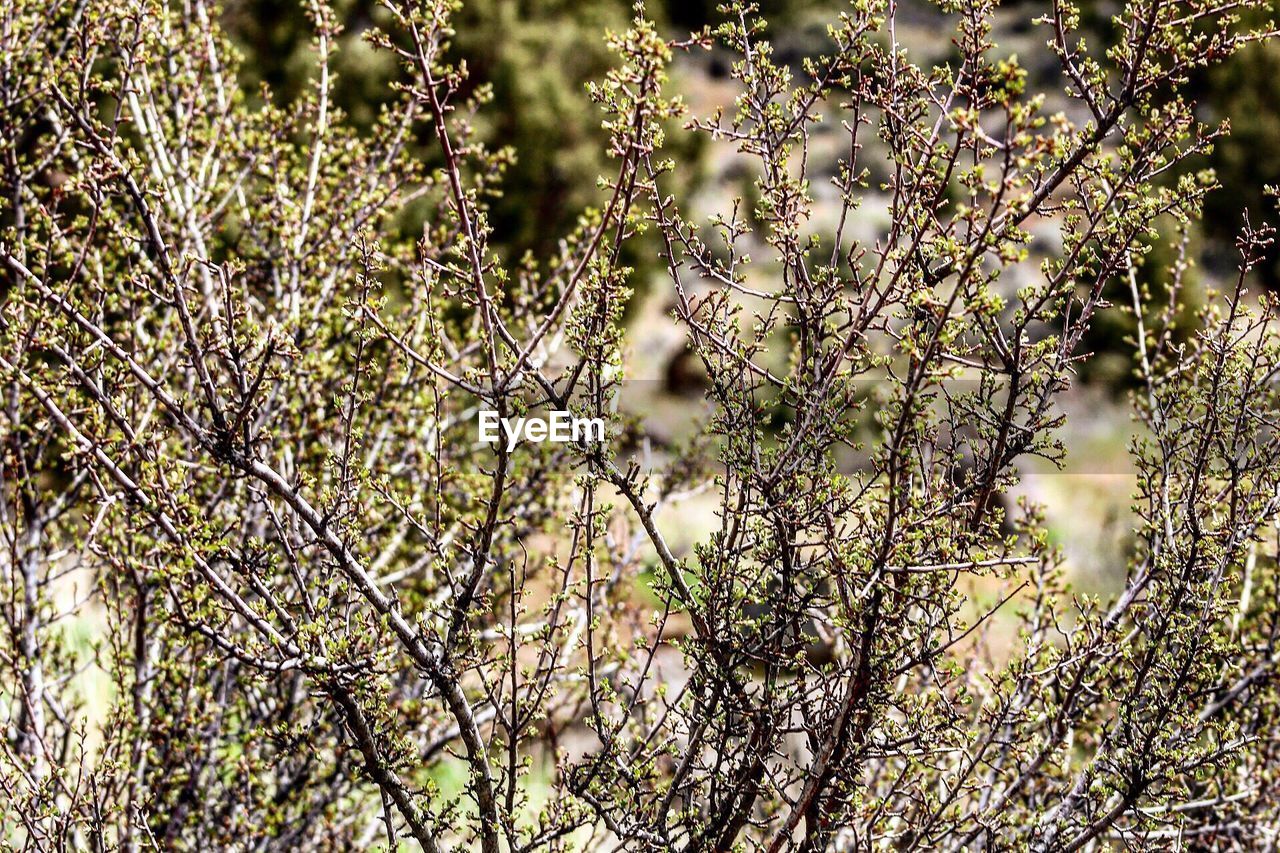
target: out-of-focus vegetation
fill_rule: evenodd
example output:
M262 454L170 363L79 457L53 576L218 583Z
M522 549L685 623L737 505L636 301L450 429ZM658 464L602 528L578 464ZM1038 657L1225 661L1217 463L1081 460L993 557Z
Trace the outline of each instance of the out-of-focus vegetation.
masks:
M456 16L452 55L468 69L467 91L488 87L492 104L477 117L476 131L485 143L519 152L504 172L502 195L490 207L493 246L511 261L527 255L543 258L553 256L557 239L571 229L580 212L598 197L597 180L615 170L605 153L607 136L586 91L588 82L600 79L611 65L604 35L627 28L631 5L620 0L475 0L461 5ZM241 85L256 95L265 83L271 98L281 104L294 101L315 73L311 25L299 4L280 0L232 0L226 11L226 23L234 41L246 55ZM391 83L405 83L403 70L383 51L374 50L364 36L373 24L386 25L387 13L376 0L340 0L332 5L343 27L334 66L341 82L335 89L335 102L358 127L370 128L392 93ZM668 0L664 18L686 28L700 29L709 22L714 3L703 9ZM696 181L700 170L695 138L676 133L671 141L682 165L681 180L687 185ZM425 211L403 223L408 235L420 228ZM429 161L438 156L425 136L418 152ZM797 0L781 0L770 5L799 7ZM655 257L627 258L636 267Z
M1280 50L1275 43L1266 42L1250 46L1231 61L1210 71L1203 83L1201 102L1206 112L1214 118L1230 117L1231 134L1217 143L1207 163L1215 172L1223 188L1208 197L1204 223L1207 234L1215 241L1215 254L1228 256L1231 244L1241 224L1241 207L1250 210L1255 219L1274 208L1274 203L1265 193L1264 186L1280 184L1280 161L1273 153L1280 149ZM1258 270L1272 290L1280 284L1280 259L1273 248L1268 262Z
M453 54L468 67L470 88L490 87L493 104L477 118L477 132L488 145L519 151L504 174L502 195L491 206L492 245L508 259L553 256L555 244L595 196L597 179L611 172L598 113L590 103L585 86L610 66L604 34L626 28L632 6L624 0L469 0L458 8ZM1192 83L1203 115L1210 120L1231 115L1231 134L1218 141L1209 157L1191 158L1189 169L1212 169L1222 187L1208 196L1205 222L1194 224L1190 244L1193 263L1230 264L1242 206L1259 218L1272 205L1262 187L1280 183L1280 160L1258 156L1258 152L1280 150L1280 47L1264 43L1251 46ZM316 71L310 25L300 5L286 0L229 0L224 23L246 58L240 83L251 96L259 96L264 85L278 104L295 101ZM334 99L356 127L371 128L404 70L364 38L371 26L386 23L387 13L377 0L338 0L332 5L343 28L333 66L340 78ZM829 0L763 0L758 5L770 27L781 61L795 66L829 48L824 21L843 4ZM1136 325L1120 310L1101 317L1088 338L1090 350L1105 354L1082 370L1084 379L1117 388L1131 384L1125 343ZM647 9L673 33L700 31L722 20L718 0L662 0ZM698 138L672 129L680 182L687 188L701 182L714 167ZM688 67L674 82L691 94L728 76L728 60L718 53ZM924 0L907 0L903 15L927 38L935 38L943 12ZM1082 3L1082 22L1101 44L1114 42L1116 33L1105 3ZM1138 273L1160 276L1170 260L1176 223L1161 222L1161 238L1151 242L1151 256ZM1005 37L1036 52L1043 30L1024 27L1025 14ZM640 285L656 263L656 246L626 259L641 272ZM1273 251L1258 273L1270 287L1280 284L1280 267ZM756 192L751 180L736 175L731 189L752 208ZM410 236L421 228L426 211L405 217L402 230ZM424 137L420 155L429 162L437 155ZM1125 299L1124 282L1117 282L1116 301Z

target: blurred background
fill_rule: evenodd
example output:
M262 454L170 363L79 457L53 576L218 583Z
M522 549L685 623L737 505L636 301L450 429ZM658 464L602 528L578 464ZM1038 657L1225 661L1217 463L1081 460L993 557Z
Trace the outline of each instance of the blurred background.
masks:
M584 207L598 202L597 177L615 170L607 160L599 113L587 98L586 83L601 77L611 62L604 33L626 29L633 10L627 0L467 0L455 21L454 53L470 70L469 86L492 85L493 101L483 113L477 130L491 145L512 147L518 155L491 210L495 248L511 262L549 257ZM1045 505L1052 538L1064 549L1068 574L1078 590L1106 594L1123 582L1132 533L1128 507L1133 486L1126 449L1133 432L1126 396L1133 384L1132 315L1118 308L1130 301L1127 283L1116 281L1113 308L1101 315L1086 344L1093 354L1062 404L1068 416L1062 439L1070 454L1065 470L1027 464L1020 494ZM1234 239L1246 208L1255 222L1273 217L1263 186L1280 182L1280 94L1280 45L1255 45L1189 84L1206 123L1231 116L1231 135L1188 169L1213 169L1222 187L1211 196L1203 221L1193 224L1189 244L1195 259L1182 333L1194 331L1196 305L1233 275ZM686 414L702 395L698 370L670 313L672 303L655 245L633 252L635 294L628 312L631 378L651 390L652 427L672 440L695 421ZM315 72L310 25L298 0L228 0L223 21L245 58L241 83L250 96L288 104L304 90ZM385 14L375 0L334 0L343 31L336 60L336 102L358 127L369 128L401 72L391 55L373 50L361 36ZM692 194L695 221L742 198L749 208L755 198L754 173L729 143L715 143L674 129L668 151L679 165L678 182ZM1056 59L1043 47L1049 31L1031 22L1049 10L1046 1L1006 2L997 14L996 55L1016 54L1029 73L1028 90L1047 92L1046 114L1075 108L1063 95ZM826 28L843 6L832 0L763 0L761 5L778 58L802 78L801 62L830 48ZM728 55L713 51L678 55L670 84L698 114L732 103L737 92ZM945 62L954 55L954 20L924 0L900 0L896 35L918 64ZM823 179L834 173L844 145L833 122L816 130L811 155L815 229L837 200ZM660 0L646 10L675 38L719 22L716 0ZM717 524L710 495L704 507L687 501L669 522L677 546L685 550ZM865 239L881 231L887 219L885 198L877 198L876 152L870 149L871 186L851 233ZM1086 1L1083 21L1090 47L1098 55L1111 40L1116 3ZM1157 281L1173 256L1174 225L1162 222L1140 275ZM1259 274L1259 287L1280 286L1280 264L1273 256ZM407 237L421 230L423 211L408 210L400 223ZM1056 231L1051 222L1035 242L1051 251ZM420 155L430 161L433 149L424 138ZM1035 274L1034 262L1011 276Z

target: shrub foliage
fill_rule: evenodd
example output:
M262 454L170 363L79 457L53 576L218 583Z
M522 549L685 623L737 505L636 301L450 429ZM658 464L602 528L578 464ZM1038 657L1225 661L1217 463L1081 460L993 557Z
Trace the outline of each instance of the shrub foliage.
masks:
M956 46L948 64L919 65L897 39L897 2L856 0L831 21L828 52L795 69L775 59L764 22L749 5L731 4L713 29L670 39L638 7L629 29L608 36L613 66L592 87L612 164L573 229L534 260L516 263L492 246L490 218L515 152L483 142L488 92L449 59L454 5L446 0L386 0L387 25L364 36L404 71L367 133L335 106L337 17L310 0L317 73L295 102L245 96L239 59L205 0L9 0L0 13L0 368L3 456L0 490L0 809L5 844L35 848L345 849L357 845L496 850L1078 849L1105 845L1255 849L1278 832L1276 514L1280 510L1279 347L1274 306L1245 289L1272 231L1247 222L1239 237L1239 276L1209 300L1193 336L1175 330L1189 258L1175 243L1167 276L1137 277L1156 219L1193 224L1214 179L1177 168L1218 136L1181 93L1189 77L1271 32L1237 0L1128 0L1116 7L1108 50L1092 49L1070 1L1020 7L1057 61L1068 107L1051 112L1018 61L992 41L993 2L942 3ZM1135 545L1121 592L1106 600L1069 589L1040 508L1015 496L1022 459L1062 459L1060 399L1086 355L1080 343L1118 281L1134 315ZM622 312L638 283L627 259L635 244L661 249L658 283L705 377L710 411L695 440L646 455L644 425L620 408L632 347ZM674 124L736 148L755 178L751 205L699 213L663 148ZM607 442L490 447L475 440L479 408L514 417L540 405L607 420ZM690 112L667 80L681 54L712 48L732 55L737 100L711 115ZM691 494L714 504L716 529L685 554L671 544ZM811 163L811 145L835 138L843 152L833 177ZM396 223L408 204L427 211L422 233L404 240ZM888 199L874 238L859 237L869 196Z

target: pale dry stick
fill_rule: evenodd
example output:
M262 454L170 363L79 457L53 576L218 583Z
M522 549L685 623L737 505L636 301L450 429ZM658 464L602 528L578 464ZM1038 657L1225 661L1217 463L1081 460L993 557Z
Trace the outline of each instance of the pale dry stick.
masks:
M291 273L291 285L289 291L289 318L295 321L300 313L301 259L302 249L305 244L310 226L320 163L323 157L329 122L330 72L329 22L319 20L328 10L316 5L311 9L318 21L318 35L317 46L319 54L318 64L320 71L320 78L317 84L319 99L314 136L312 143L312 154L308 168L307 180L297 234L295 238L290 259Z
M184 284L178 278L170 258L168 249L155 219L142 191L131 173L120 160L115 151L104 141L84 115L69 102L56 85L51 90L56 100L72 117L98 154L110 162L119 175L135 208L145 227L147 237L166 282L169 286L179 316L190 361L195 369L206 399L206 404L219 431L225 431L226 425L218 395L206 364L204 348L197 336L193 319L186 300Z

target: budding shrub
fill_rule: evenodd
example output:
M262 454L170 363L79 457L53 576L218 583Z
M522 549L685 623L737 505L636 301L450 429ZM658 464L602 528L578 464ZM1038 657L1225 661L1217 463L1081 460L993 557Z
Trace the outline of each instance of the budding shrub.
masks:
M336 104L337 16L311 0L315 75L294 103L244 94L241 61L205 0L9 0L0 14L0 363L3 462L0 486L0 831L6 845L25 848L629 850L1264 848L1278 831L1276 514L1280 507L1276 310L1245 287L1272 238L1256 212L1239 236L1239 275L1204 305L1195 335L1179 329L1189 258L1176 234L1168 274L1137 276L1156 221L1193 223L1214 180L1177 168L1220 135L1180 93L1189 76L1270 35L1245 0L1129 0L1116 6L1107 51L1087 43L1071 2L1016 7L1061 72L1042 93L993 37L994 2L941 3L937 26L955 39L947 61L927 65L898 41L897 3L859 0L831 16L829 51L794 68L775 59L765 21L747 4L728 5L714 28L679 38L659 31L639 5L629 29L607 35L614 65L591 88L612 163L574 227L541 256L515 266L492 240L490 215L516 152L482 143L488 93L448 60L453 2L385 0L386 25L363 36L404 72L369 132L358 132ZM1081 342L1102 310L1133 312L1134 546L1120 593L1106 599L1072 593L1040 507L1011 498L1027 458L1063 459L1061 399L1086 356ZM635 349L623 311L643 283L671 305L712 404L692 440L657 443L619 402ZM752 202L697 209L663 148L670 127L687 127L750 166ZM477 412L517 419L540 407L606 423L605 442L479 443ZM730 56L736 99L711 115L690 112L667 79L682 55L712 48ZM689 499L713 505L714 531L683 549ZM626 258L659 248L657 281L638 281ZM408 204L427 212L423 231L405 240L396 223ZM836 140L839 162L824 171L816 147Z

